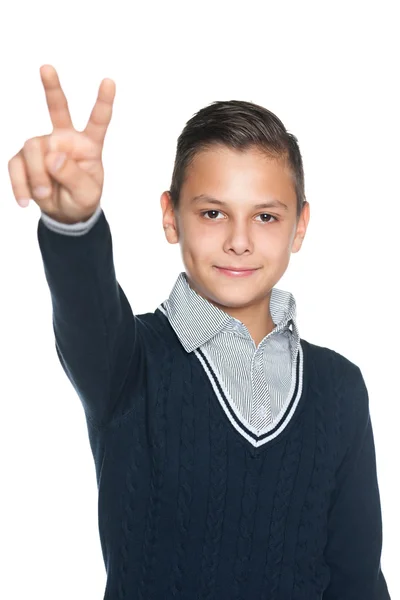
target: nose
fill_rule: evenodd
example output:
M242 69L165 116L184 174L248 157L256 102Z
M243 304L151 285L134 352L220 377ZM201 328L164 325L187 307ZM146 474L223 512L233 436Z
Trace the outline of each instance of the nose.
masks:
M236 221L236 222L231 221L227 230L226 238L224 244L224 248L225 252L233 252L238 255L244 254L245 252L251 253L253 250L253 243L251 238L249 225L243 222Z

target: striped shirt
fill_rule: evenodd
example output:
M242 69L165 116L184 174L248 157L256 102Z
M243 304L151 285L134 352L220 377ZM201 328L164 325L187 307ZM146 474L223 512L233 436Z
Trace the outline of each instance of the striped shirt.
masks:
M191 288L184 272L179 275L168 299L158 307L165 314L184 348L188 352L199 350L198 356L212 383L216 380L215 390L222 407L236 429L254 445L259 445L271 439L270 432L286 413L286 422L294 410L301 393L301 386L297 385L299 377L298 359L300 338L296 322L296 304L293 295L289 292L275 288L271 290L270 311L275 327L260 343L257 348L245 324L221 310ZM289 405L293 410L287 411Z

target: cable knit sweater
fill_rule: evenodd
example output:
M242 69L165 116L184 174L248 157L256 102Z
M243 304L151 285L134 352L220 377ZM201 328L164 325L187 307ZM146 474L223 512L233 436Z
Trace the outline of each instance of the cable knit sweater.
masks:
M299 339L297 390L298 400L284 426L260 446L246 439L227 417L198 352L186 352L163 310L135 316L115 276L110 228L102 210L88 229L76 227L67 236L42 217L38 225L38 239L53 306L53 322L57 355L83 406L96 470L99 496L99 531L107 578L104 600L390 600L389 592L380 566L382 527L374 445L366 387L359 367L334 351Z

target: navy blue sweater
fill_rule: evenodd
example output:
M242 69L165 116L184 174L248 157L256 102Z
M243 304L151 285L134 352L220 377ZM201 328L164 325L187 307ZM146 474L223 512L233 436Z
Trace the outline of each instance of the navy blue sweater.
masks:
M386 600L390 598L380 566L382 539L381 511L367 390L360 369L340 354L301 339L303 365L301 397L286 428L258 448L239 434L223 411L201 362L195 352L186 352L162 310L134 316L129 303L115 276L110 228L103 212L92 229L83 236L66 236L51 230L40 220L38 226L38 239L53 306L53 322L58 358L82 403L95 464L99 496L99 530L107 577L105 600Z

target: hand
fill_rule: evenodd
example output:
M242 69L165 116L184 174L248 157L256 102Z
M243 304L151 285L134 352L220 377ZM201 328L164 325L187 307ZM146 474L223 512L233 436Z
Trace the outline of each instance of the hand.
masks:
M113 103L115 96L115 83L110 79L104 79L100 85L97 99L85 129L81 132L75 131L69 111L67 100L60 84L56 70L50 65L45 65L39 68L53 129L51 134L28 139L21 150L9 161L8 166L14 196L21 206L27 206L31 197L44 213L58 221L66 223L74 223L86 220L94 213L100 202L104 178L104 172L102 162L102 151L108 126L111 120ZM66 156L64 162L57 167L57 159L60 152Z

